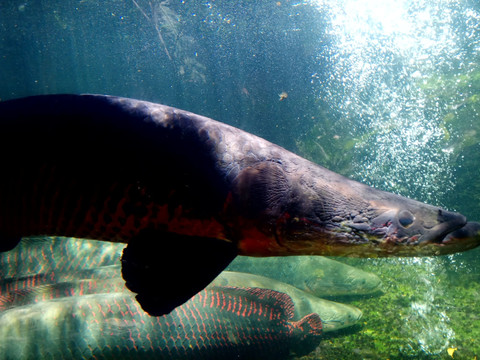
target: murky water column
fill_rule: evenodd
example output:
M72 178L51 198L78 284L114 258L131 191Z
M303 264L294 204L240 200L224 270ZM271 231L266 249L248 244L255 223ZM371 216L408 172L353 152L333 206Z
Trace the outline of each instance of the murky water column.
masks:
M432 78L464 67L462 45L470 26L477 26L479 14L460 1L355 0L333 1L319 1L318 5L327 16L330 45L323 49L318 59L329 75L319 86L319 96L336 112L339 122L347 123L352 130L350 135L357 140L355 162L351 176L362 182L389 191L441 206L445 194L452 189L455 179L449 164L451 152L444 144L445 134L439 123L446 110L445 105L425 92L421 86ZM411 341L401 350L406 356L420 353L436 354L445 350L456 338L449 322L448 314L435 303L444 291L436 283L439 275L444 271L438 258L415 258L409 259L376 260L380 263L390 261L404 263L412 274L412 286L419 286L418 296L411 304L407 314L403 314L406 334L411 334Z

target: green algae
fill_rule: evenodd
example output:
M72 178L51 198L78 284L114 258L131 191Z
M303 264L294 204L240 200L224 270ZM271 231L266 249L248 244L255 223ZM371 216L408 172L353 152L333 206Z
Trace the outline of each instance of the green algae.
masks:
M347 302L360 308L364 314L361 324L344 331L337 332L325 337L316 351L301 359L429 359L452 359L447 350L451 348L458 348L454 353L453 359L475 359L480 352L480 304L477 300L480 294L480 273L468 267L470 256L457 255L436 258L390 259L343 259L343 261L367 271L373 272L382 278L385 286L383 294L376 296L337 299L338 301ZM453 262L455 266L445 266Z

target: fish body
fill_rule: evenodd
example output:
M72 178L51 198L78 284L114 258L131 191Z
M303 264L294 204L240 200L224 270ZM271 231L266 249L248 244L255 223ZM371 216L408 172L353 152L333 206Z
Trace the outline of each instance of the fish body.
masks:
M0 253L0 290L0 310L51 300L63 297L122 292L133 294L125 287L121 274L120 259L124 244L110 243L92 240L56 237L26 238L14 249L5 253ZM330 286L318 286L314 288L316 296L305 292L293 286L267 277L238 272L224 271L210 284L214 286L245 288L256 287L286 293L291 297L294 304L294 321L316 312L322 320L324 332L334 331L353 325L358 322L362 315L361 311L355 307L324 300L319 297L349 290L354 294L365 289L357 286L341 287L337 292ZM322 268L328 276L338 271L338 281L342 282L342 274L355 269L361 274L355 278L360 282L368 284L368 277L363 280L362 271L332 260L325 261L324 257L317 257L319 262L311 263L300 260L317 260L312 257L289 257L281 258L292 261L267 263L262 260L276 258L252 258L238 257L232 264L246 271L250 269L261 273L266 267L275 268L292 282L292 273L298 273L295 279L301 286L310 283L311 274ZM77 255L83 255L89 260L80 262ZM320 289L327 289L326 295L321 293ZM341 271L345 266L347 270Z
M38 359L42 358L57 359L135 359L144 358L169 359L285 359L294 354L302 355L311 351L317 346L321 336L321 322L317 314L311 314L298 321L292 321L294 305L288 295L270 290L211 287L200 292L186 303L162 317L152 317L142 310L132 295L124 292L65 297L33 304L15 307L0 313L0 349L3 359Z
M290 297L294 305L294 313L292 320L297 321L312 313L316 313L322 321L323 332L330 332L349 327L357 323L362 316L362 312L356 307L322 299L288 284L267 277L246 273L223 271L207 288L214 287L255 288L269 290L286 294ZM91 278L85 277L82 271L76 273L68 280L61 280L57 282L39 282L35 285L30 287L18 286L7 291L3 291L0 297L0 312L13 308L66 297L77 297L96 294L123 293L128 294L134 299L134 294L125 288L121 273L120 266L112 266L112 269L107 269L108 274L115 269L116 276L107 277L102 274L103 268L96 269L95 275Z
M471 249L480 243L480 223L467 223L464 216L372 188L348 179L310 162L272 143L241 130L195 114L162 105L131 99L98 95L48 95L0 102L0 147L3 175L0 179L0 250L7 250L15 246L22 236L43 235L70 236L128 243L122 258L122 272L128 287L135 292L143 308L155 315L167 313L203 288L239 254L253 256L311 255L398 256L438 255ZM154 283L162 281L161 291Z
M49 276L47 281L39 282L33 286L23 286L23 284L3 291L0 297L0 312L17 307L68 297L77 297L96 294L121 293L129 294L134 297L134 293L130 291L124 286L124 282L121 276L121 271L120 266L115 266L116 276L109 278L82 278L82 272L76 273L77 278L67 280L51 281ZM96 273L101 275L103 268L98 268Z
M322 328L323 332L328 332L335 331L355 325L362 318L362 311L354 306L339 303L322 299L316 296L299 289L294 286L266 277L247 273L224 271L211 284L215 286L231 286L241 288L258 288L269 289L288 294L291 298L294 304L294 314L293 319L298 320L309 314L314 313L318 314L322 321Z
M25 286L41 282L45 283L62 282L80 278L77 272L81 271L82 278L109 278L118 276L116 268L109 270L107 266L120 265L120 260L125 244L73 238L57 237L37 237L33 238L24 238L12 251L0 253L0 287L12 284L18 288L23 285L19 278L24 277ZM291 285L320 297L370 294L380 290L381 282L376 275L322 256L305 256L271 257L266 258L237 256L227 268L227 270L262 275ZM11 278L10 282L4 281Z
M0 297L13 291L20 291L37 286L82 279L95 279L100 280L105 279L109 280L121 276L120 265L120 260L125 244L75 238L55 237L34 237L23 239L15 248L7 252L0 253Z
M238 256L226 269L232 271L250 273L260 275L290 284L296 287L319 297L342 296L362 295L371 294L380 291L382 284L380 278L376 275L342 263L326 257L318 256L299 256L279 257L257 258L252 257Z
M25 238L11 251L0 253L0 281L9 278L41 274L53 274L57 273L67 276L81 270L93 269L113 265L120 265L120 260L125 244L121 243L115 243L102 241L60 237L37 237Z

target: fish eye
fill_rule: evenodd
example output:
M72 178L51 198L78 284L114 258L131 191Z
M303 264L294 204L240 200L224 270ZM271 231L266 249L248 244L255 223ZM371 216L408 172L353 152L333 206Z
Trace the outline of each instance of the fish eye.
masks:
M402 210L398 215L398 220L400 224L400 225L406 228L411 225L414 221L414 217L413 214L406 210Z

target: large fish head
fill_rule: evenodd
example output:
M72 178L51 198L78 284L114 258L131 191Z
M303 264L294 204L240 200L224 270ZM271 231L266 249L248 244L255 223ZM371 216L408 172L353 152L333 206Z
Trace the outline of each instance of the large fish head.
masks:
M292 207L300 209L299 215L291 214L284 216L277 231L278 240L290 248L311 248L312 253L369 257L384 256L424 256L448 254L472 249L480 244L480 224L467 221L464 215L393 194L385 192L345 179L343 184L338 184L334 187L322 185L320 190L315 194L311 194Z
M251 226L246 227L249 231L245 241L240 242L240 252L247 255L269 256L274 255L322 255L366 257L405 256L423 256L449 254L474 248L480 244L480 223L468 223L463 215L373 188L349 179L308 162L304 167L297 166L293 171L280 164L271 162L260 164L245 170L237 179L237 197L245 215L254 223L258 233L268 239L259 242L249 241L248 236L255 236ZM263 244L256 249L246 249L250 243Z
M379 256L400 256L443 255L471 249L480 244L480 224L467 221L463 215L434 206L372 188L344 178L340 178L336 181L327 183L317 183L318 186L309 188L310 194L292 207L300 209L299 215L291 215L282 223L279 239L288 247L311 247L313 253L320 252L324 254L374 257ZM315 241L322 238L320 242Z
M317 302L312 302L312 307L320 316L322 320L323 330L325 333L342 329L353 326L359 322L363 315L362 311L354 306L321 299ZM316 309L317 305L319 309Z

